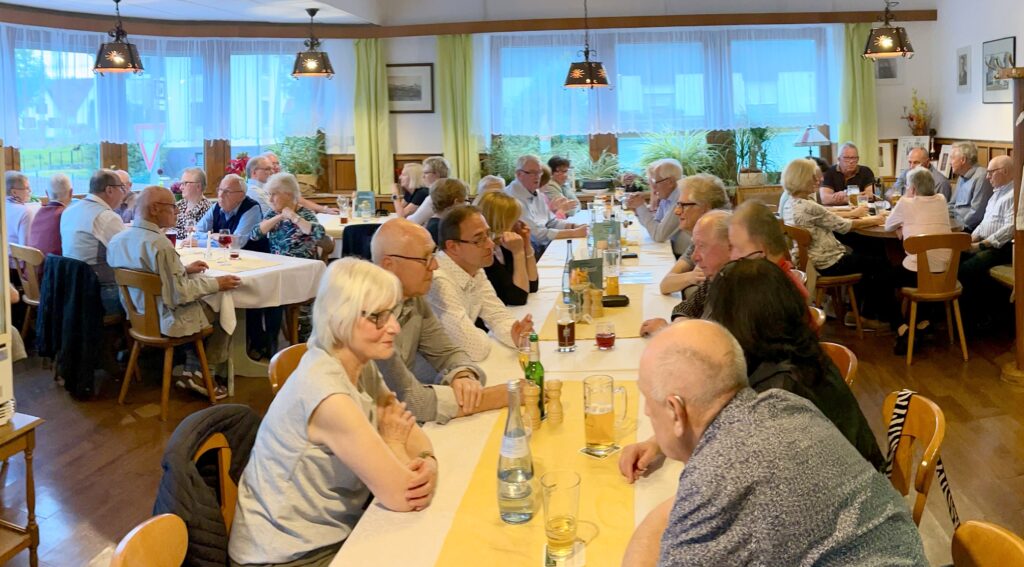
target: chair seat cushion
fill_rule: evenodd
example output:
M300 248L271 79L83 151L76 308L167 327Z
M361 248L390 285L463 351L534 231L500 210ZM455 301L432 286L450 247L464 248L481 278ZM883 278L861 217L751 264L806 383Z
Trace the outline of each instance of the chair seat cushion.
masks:
M860 282L863 276L859 273L850 274L837 276L819 276L816 281L816 287L829 287L839 285L848 285Z
M912 300L921 301L947 301L959 297L962 293L962 285L958 280L954 289L948 292L936 293L920 293L916 287L902 287L899 292L904 296Z

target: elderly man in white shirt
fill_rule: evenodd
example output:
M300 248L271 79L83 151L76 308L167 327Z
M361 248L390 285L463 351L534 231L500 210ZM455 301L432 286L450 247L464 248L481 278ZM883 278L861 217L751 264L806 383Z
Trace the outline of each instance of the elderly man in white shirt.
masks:
M552 240L587 237L587 225L578 225L558 219L552 215L541 191L539 191L542 172L541 162L537 156L528 154L518 158L516 165L516 179L504 191L519 201L523 207L523 215L521 219L530 229L531 236L538 258Z
M647 231L652 240L658 242L671 241L674 252L677 258L683 255L692 242L689 233L682 231L678 220L672 213L678 202L681 190L679 182L683 177L682 165L676 159L664 159L658 161L653 170L652 194L659 199L656 211L652 212L645 204L642 194L631 194L625 203L626 208L634 210L638 221Z
M69 206L61 216L60 228L63 256L82 261L94 268L101 285L101 297L106 313L120 313L121 309L117 288L114 284L113 274L107 263L107 246L113 236L126 229L123 219L114 211L123 201L127 194L127 188L118 175L111 169L99 169L90 179L88 195Z
M30 204L32 194L29 179L19 171L9 171L5 173L6 196L7 200L5 209L6 215L5 221L7 228L8 242L12 244L27 245L32 221L39 208L37 204Z
M474 324L478 318L484 322L495 339L509 347L515 347L517 337L533 328L531 315L517 321L497 296L483 269L494 262L494 243L487 223L479 209L471 206L459 206L450 210L441 221L439 243L444 250L436 255L438 266L433 275L433 282L426 299L454 344L461 345L472 361L482 361L490 354L492 343L486 332Z
M212 325L217 316L208 305L199 300L204 296L236 288L242 283L238 276L230 275L212 277L201 275L208 267L204 261L196 261L184 266L174 246L164 233L164 229L174 227L176 222L176 207L173 195L168 189L150 185L138 196L137 213L132 226L113 237L109 242L108 261L111 268L124 268L158 274L162 284L161 294L157 299L161 334L171 337L181 337L194 334ZM208 362L211 366L224 362L227 358L229 335L218 325L204 343ZM206 396L206 390L200 382L200 362L192 346L187 346L185 369L180 387L189 387ZM131 289L132 301L137 309L144 310L145 302L141 290ZM217 386L215 396L219 399L227 395L223 386Z

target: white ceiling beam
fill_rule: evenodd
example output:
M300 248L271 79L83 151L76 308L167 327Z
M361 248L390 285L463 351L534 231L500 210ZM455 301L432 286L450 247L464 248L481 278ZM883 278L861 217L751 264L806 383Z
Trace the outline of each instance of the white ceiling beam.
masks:
M351 15L364 21L369 24L382 25L384 20L383 0L318 0L322 3L344 11Z

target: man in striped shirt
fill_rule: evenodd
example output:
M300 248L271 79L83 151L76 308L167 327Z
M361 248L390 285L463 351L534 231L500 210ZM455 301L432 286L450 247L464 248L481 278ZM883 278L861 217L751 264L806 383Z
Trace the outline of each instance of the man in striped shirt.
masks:
M995 285L989 275L990 268L1003 264L1010 264L1012 257L1012 248L1009 244L1015 230L1013 203L1013 161L1008 155L994 157L988 164L986 175L993 188L992 194L987 204L981 221L972 233L972 248L960 257L959 278L964 288L965 317L977 327L987 319L988 310L982 302L987 297L1003 297L993 289Z

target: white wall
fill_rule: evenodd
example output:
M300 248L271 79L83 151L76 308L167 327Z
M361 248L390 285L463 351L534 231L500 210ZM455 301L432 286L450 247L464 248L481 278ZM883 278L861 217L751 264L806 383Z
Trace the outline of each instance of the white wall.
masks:
M428 114L391 114L391 132L392 146L395 153L402 154L429 153L442 153L443 144L440 115L440 110L437 103L437 88L438 70L436 65L437 53L435 36L396 38L386 40L385 45L387 63L434 63L434 80L435 112Z
M876 84L876 100L878 120L878 135L880 139L893 138L912 135L908 123L900 117L905 114L904 108L909 110L914 89L916 89L918 97L927 102L935 115L939 114L938 101L933 92L933 79L935 63L934 43L936 22L906 22L897 24L905 27L915 53L913 59L898 59L899 78L891 83L884 81ZM937 119L933 118L932 127L937 128ZM946 135L940 130L939 135Z
M944 137L1002 141L1012 141L1012 104L982 104L982 89L981 51L983 42L1010 36L1017 36L1017 65L1021 65L1024 37L1024 4L1019 0L976 0L969 2L958 0L938 0L938 20L934 25L935 40L933 46L932 89L936 103L935 123L939 135ZM956 93L956 50L967 45L971 46L971 93Z

